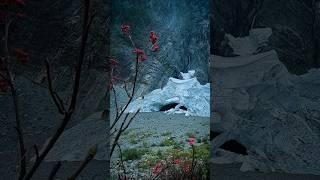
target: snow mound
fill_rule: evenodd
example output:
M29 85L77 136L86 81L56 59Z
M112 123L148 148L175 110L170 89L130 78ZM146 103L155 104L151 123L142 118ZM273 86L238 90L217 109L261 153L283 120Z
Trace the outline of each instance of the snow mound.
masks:
M170 113L183 113L187 116L193 116L210 117L210 84L201 85L195 76L194 78L195 71L192 70L187 73L180 73L183 79L169 78L168 83L162 89L158 89L154 90L148 94L143 97L139 97L130 104L126 112L132 113L140 109L140 112L148 112L163 111L165 108L165 112ZM167 109L164 107L172 107L171 109Z

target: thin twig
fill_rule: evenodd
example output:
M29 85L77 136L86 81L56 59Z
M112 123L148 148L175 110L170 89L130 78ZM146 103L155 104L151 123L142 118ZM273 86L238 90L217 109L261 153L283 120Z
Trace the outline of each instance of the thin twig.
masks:
M82 65L84 58L86 46L90 25L89 18L90 0L84 0L84 15L83 27L81 43L80 52L79 58L76 65L76 72L73 89L70 106L69 107L68 112L65 112L61 123L51 139L50 139L49 143L45 146L43 151L40 153L39 158L35 162L24 178L24 180L30 180L51 149L52 149L59 138L64 131L71 118L75 108L79 91L80 82L81 70Z
M123 169L125 176L127 174L126 171L126 169L124 163L122 154L122 150L119 144L117 142L117 145L119 149L120 153L119 151L120 155L120 162Z
M117 98L117 95L114 87L112 85L112 88L114 96L114 101L116 108L116 118L119 114L119 110Z
M36 145L33 146L33 147L35 151L36 157L36 161L39 157L39 153L38 149Z
M139 63L139 58L138 53L136 57L135 74L133 84L133 86L131 96L126 104L120 113L119 116L116 117L114 122L113 123L110 127L110 130L113 129L116 124L122 116L126 110L133 99L135 92L136 88L136 84L137 80Z
M49 174L48 180L54 180L55 177L57 173L61 166L61 161L59 161L59 162L55 164L51 171L50 176Z
M15 113L16 124L16 128L18 135L20 154L19 173L18 179L21 180L25 174L26 172L26 160L25 155L26 151L24 142L23 131L21 125L20 113L17 90L14 83L14 79L13 76L10 71L8 66L9 54L8 43L9 33L9 29L12 22L10 18L7 23L5 25L4 47L5 58L4 59L5 67L5 71L7 75L7 78L5 78L9 84L11 91L11 95L12 95Z
M96 145L90 149L85 158L82 162L80 166L78 168L68 179L69 180L75 180L80 174L87 165L95 156L97 152L97 145Z
M129 126L134 119L140 111L140 110L139 108L137 112L136 110L136 113L132 116L127 124L122 130L123 133Z
M90 0L84 0L84 14L85 12L84 18L83 29L81 45L80 50L79 58L75 68L76 70L75 79L74 83L72 96L71 101L71 103L68 111L70 112L74 111L76 105L77 99L77 97L79 93L80 80L82 67L85 56L85 52L86 46L87 41L90 27L92 20L90 17Z
M60 97L53 89L52 85L52 81L50 69L50 65L48 61L48 60L45 61L47 74L48 87L50 94L56 106L57 107L60 114L64 114L65 112L65 108L63 104L63 102Z
M127 113L123 121L113 142L111 148L110 157L113 154L114 150L117 145L122 133L125 132L136 116L140 111L140 108L130 119L126 125L126 122L129 115L129 113ZM114 134L116 132L115 130Z

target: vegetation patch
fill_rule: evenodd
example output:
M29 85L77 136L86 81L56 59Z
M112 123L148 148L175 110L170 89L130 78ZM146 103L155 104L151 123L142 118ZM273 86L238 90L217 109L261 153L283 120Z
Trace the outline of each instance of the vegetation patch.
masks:
M132 160L136 160L141 159L141 157L149 152L150 152L150 150L143 148L145 149L139 149L134 148L130 149L126 149L122 151L122 156L124 160L125 161Z

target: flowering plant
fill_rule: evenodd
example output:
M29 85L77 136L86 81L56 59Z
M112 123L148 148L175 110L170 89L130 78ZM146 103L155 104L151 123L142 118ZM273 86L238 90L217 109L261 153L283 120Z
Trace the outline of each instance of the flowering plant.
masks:
M156 163L152 170L152 177L149 179L207 179L209 170L208 169L207 159L209 158L209 148L208 144L204 144L196 146L194 137L189 137L187 140L187 144L191 146L191 151L186 152L182 150L176 149L171 152L166 156L171 157L164 162L166 163L159 163L161 162Z
M110 158L111 158L116 147L119 149L121 162L120 163L123 173L119 171L118 176L119 179L127 179L129 178L126 172L126 168L122 160L122 155L121 148L118 142L122 134L130 125L135 117L139 113L139 109L130 119L128 115L123 115L129 105L133 99L136 90L137 78L139 71L139 64L147 60L148 57L145 51L137 47L134 42L131 33L132 29L130 25L124 24L120 26L120 30L124 38L129 41L132 46L132 52L135 56L134 79L131 91L130 92L128 88L127 81L120 78L117 70L121 65L116 58L109 58L108 62L111 72L111 78L108 86L108 90L113 92L116 111L116 115L114 120L110 127L111 135L115 136L114 137L111 146ZM128 100L122 109L118 104L116 92L114 86L118 82L123 83L125 91L128 97ZM153 30L150 36L150 41L152 45L156 45L158 38ZM153 171L155 174L159 173L163 170L160 162L154 167ZM156 48L151 48L151 52L156 52L159 48L158 44Z

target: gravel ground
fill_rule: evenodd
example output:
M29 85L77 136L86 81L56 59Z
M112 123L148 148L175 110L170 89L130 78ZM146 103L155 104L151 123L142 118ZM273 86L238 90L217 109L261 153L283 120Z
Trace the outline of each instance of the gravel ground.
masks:
M190 135L194 135L199 142L209 138L209 131L210 125L208 117L198 117L186 116L182 114L169 114L162 112L153 112L149 113L139 113L119 142L121 146L122 151L129 149L148 149L148 153L140 159L129 161L126 162L127 170L132 170L132 172L138 170L135 167L149 156L149 154L155 153L159 151L164 152L168 149L174 147L170 143L166 144L163 142L172 142L176 143L183 148L186 149L190 148L186 141ZM116 153L111 161L114 165L118 159L118 155ZM114 169L111 171L116 172Z
M242 172L238 169L240 169L240 164L222 164L224 165L218 164L213 164L211 168L211 174L213 175L212 180L319 180L320 176L312 175L291 174L284 173L278 172L269 173L253 172Z
M150 144L158 144L166 138L171 138L176 140L174 141L182 141L186 140L188 134L194 134L196 138L200 138L209 137L209 118L203 117L199 117L185 116L182 114L168 114L161 112L153 112L151 113L139 113L128 129L129 132L135 132L139 134L145 134L146 137L143 140ZM128 139L122 138L120 142L124 146L122 148L139 146L140 144L139 142L135 146L128 142Z

